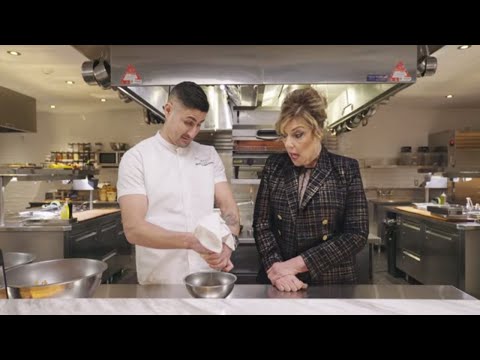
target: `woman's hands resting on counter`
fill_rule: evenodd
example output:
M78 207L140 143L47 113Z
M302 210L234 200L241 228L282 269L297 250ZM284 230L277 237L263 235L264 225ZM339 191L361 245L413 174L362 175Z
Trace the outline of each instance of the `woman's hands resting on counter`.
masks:
M308 270L302 257L298 256L287 261L274 263L267 272L267 275L269 279L276 288L281 291L297 291L302 289L306 289L308 285L297 278L296 274L308 271Z

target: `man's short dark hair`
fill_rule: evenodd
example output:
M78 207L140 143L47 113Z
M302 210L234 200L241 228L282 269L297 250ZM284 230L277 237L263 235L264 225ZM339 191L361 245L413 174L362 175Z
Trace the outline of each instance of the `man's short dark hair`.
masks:
M184 81L174 86L169 95L169 99L174 98L178 99L182 102L184 106L190 109L194 109L199 110L206 113L209 109L209 103L206 95L202 88L197 84L193 82L188 81Z

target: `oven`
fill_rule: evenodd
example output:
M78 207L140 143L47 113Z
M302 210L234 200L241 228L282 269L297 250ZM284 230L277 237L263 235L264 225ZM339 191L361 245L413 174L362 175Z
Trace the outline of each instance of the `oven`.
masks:
M233 150L232 155L233 175L235 179L259 179L262 174L263 168L268 157L272 154L281 152L285 152L285 146L279 139L274 127L279 112L269 111L237 111L237 120L232 126L232 130Z

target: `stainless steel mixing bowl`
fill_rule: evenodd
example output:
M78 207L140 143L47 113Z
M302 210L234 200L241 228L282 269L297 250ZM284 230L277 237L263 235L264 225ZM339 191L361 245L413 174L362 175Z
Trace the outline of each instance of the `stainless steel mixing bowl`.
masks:
M102 274L108 267L106 263L98 260L79 258L69 258L44 261L19 266L6 271L7 283L7 290L9 298L86 298L91 297L101 281Z
M30 253L20 252L7 252L3 254L4 258L5 270L21 265L30 263L34 261L36 257L36 256Z
M219 272L212 271L208 272L199 272L190 274L184 278L184 282L189 293L196 298L225 298L230 294L234 287L237 277L233 274L225 272Z

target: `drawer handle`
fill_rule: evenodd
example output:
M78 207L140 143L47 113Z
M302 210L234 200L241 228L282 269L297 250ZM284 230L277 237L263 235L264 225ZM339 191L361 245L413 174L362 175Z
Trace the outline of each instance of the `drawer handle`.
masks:
M419 231L421 230L421 228L416 226L412 225L409 224L404 222L403 225L406 227Z
M91 232L87 234L80 237L76 239L75 238L75 242L79 242L83 240L97 235L97 232Z
M116 224L108 227L106 227L101 229L102 233L103 233L116 228Z
M117 251L115 249L114 251L110 253L106 256L104 258L103 257L101 261L104 261L105 262L110 259L116 255L117 255Z
M422 260L418 257L406 251L402 251L403 254L419 262Z
M429 230L426 230L426 233L443 239L451 241L453 240L452 238L447 236L436 233Z

